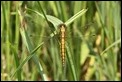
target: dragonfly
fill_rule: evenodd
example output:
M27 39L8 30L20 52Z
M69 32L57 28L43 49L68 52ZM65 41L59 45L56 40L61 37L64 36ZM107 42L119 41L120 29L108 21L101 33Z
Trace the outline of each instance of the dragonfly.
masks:
M65 58L66 60L66 47L65 49L66 45L65 43L66 41L66 34L67 36L66 29L67 31L66 27L67 28L65 24L59 24L58 28L59 26L59 35L58 33L59 38L60 52L62 63L62 67L66 66L65 65L65 60L66 62ZM49 41L47 40L49 39L53 36L46 37L46 40L42 41L45 43L45 41ZM55 31L53 34L56 35ZM32 36L31 34L30 36Z
M66 40L67 40L67 38L81 38L82 37L74 36L74 37L69 37L67 36L67 26L65 24L60 24L58 25L58 32L56 33L54 32L54 36L56 36L58 38L59 44L60 47L59 48L61 49L59 51L60 51L61 62L62 61L62 66L64 68L66 64ZM48 41L48 39L50 39L51 36L45 37L44 38L48 38L46 40L44 40L44 42ZM87 27L92 24L95 24L93 22L86 25L84 27L88 26ZM34 37L34 35L30 35L31 38ZM91 36L95 36L95 34L93 34ZM86 38L87 36L85 36ZM87 29L87 28L86 29ZM57 33L58 33L58 34ZM36 35L35 35L36 36Z

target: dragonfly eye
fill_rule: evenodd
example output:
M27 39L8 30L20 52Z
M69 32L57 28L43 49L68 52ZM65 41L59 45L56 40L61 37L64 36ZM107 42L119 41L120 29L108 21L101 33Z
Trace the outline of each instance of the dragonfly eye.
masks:
M59 26L59 28L63 26L63 27L67 27L66 26L65 24L59 24L58 28Z

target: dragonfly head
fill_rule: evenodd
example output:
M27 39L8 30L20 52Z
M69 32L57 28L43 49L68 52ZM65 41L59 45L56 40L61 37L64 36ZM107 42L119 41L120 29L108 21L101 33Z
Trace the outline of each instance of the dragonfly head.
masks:
M60 24L59 26L60 32L65 32L66 30L66 25L64 24Z

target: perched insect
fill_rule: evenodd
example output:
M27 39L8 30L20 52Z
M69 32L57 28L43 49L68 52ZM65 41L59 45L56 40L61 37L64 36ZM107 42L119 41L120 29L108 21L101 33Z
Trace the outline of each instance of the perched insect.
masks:
M54 32L54 33L52 33L54 35L48 36L48 37L45 37L47 41L48 39L50 39L50 37L57 36L58 37L58 40L60 45L60 56L62 61L62 66L64 68L66 64L66 48L65 47L66 47L66 43L65 42L66 42L66 38L69 38L69 37L67 37L68 34L67 34L67 29L65 24L60 24L58 25L58 29L57 30L58 30L57 33ZM73 36L71 36L70 38L72 37L73 40ZM76 37L74 37L74 39L76 39ZM43 42L45 42L45 40ZM33 35L32 36L33 36ZM77 36L78 37L78 36ZM49 38L48 38L49 37Z

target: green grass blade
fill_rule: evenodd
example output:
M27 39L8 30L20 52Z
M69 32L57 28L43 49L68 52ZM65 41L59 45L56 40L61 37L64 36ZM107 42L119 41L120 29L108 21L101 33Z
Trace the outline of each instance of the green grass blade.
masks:
M30 59L33 58L33 59L37 66L39 70L39 72L42 78L42 80L46 81L47 80L43 71L41 64L40 65L39 60L34 51L33 53L28 56L19 66L13 74L12 77L14 76L17 71L21 69L24 64ZM33 51L32 45L27 34L24 30L20 29L23 39L25 43L26 44L29 51L30 53L32 49Z
M102 55L107 51L114 46L115 46L119 43L121 43L121 37L120 39L116 41L113 43L103 51L100 55Z
M87 13L85 12L89 9L84 9L80 11L73 16L68 20L64 23L67 25L68 25L72 23L73 21L81 16L85 13Z
M42 78L42 80L45 80L43 81L47 80L44 73L41 65L38 58L34 52L33 53L33 54L30 54L19 66L12 75L11 77L13 77L17 71L21 69L24 64L31 58L32 58L35 63L36 64L40 74ZM31 53L31 52L33 49L33 47L30 41L29 37L27 33L27 29L26 31L23 26L22 28L21 26L20 31L20 32L22 36L22 38L24 42L27 47L28 51ZM23 17L21 13L19 11L20 17L21 23L22 21L22 17ZM26 27L26 26L25 25L25 27Z
M76 74L74 62L73 64L73 61L70 50L69 46L68 45L67 47L68 43L66 43L67 56L68 61L72 72L73 77L75 81L78 81Z
M46 15L48 21L52 23L57 30L58 25L64 23L62 21L55 17L50 15ZM27 8L27 10L31 11L37 14L41 17L44 18L43 14L40 13L31 9Z

